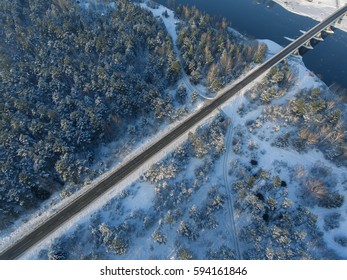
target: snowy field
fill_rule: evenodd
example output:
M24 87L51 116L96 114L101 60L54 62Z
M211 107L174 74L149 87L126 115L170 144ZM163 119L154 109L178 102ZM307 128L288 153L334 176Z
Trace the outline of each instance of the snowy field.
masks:
M304 0L273 0L291 12L310 17L318 21L320 21L324 19L330 15L339 8L347 4L347 0L310 0L312 1ZM347 16L341 21L334 26L342 30L347 31Z

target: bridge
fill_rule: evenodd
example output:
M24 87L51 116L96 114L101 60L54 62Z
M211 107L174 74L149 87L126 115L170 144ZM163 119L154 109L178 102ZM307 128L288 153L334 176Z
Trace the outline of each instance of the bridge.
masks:
M345 5L345 6L320 23L310 30L306 32L307 31L300 30L301 33L305 35L305 34L312 31L316 32L313 36L309 36L308 40L302 44L301 45L300 47L303 47L307 49L313 49L313 47L311 44L311 40L313 39L317 41L324 41L323 37L323 33L330 34L334 34L332 27L341 22L346 14L347 13L343 11L345 10L347 5ZM283 37L289 41L294 42L301 38L295 39L294 39L287 37ZM298 47L297 49L293 51L294 56L299 54L299 48Z
M211 101L199 110L177 126L138 155L126 162L107 177L103 179L93 187L78 197L68 205L50 217L43 223L39 226L0 253L0 259L14 259L20 257L23 253L46 237L74 216L79 213L98 198L126 178L132 173L139 168L155 155L171 144L177 139L186 133L195 126L199 124L233 96L272 67L280 62L293 53L321 32L342 18L347 12L347 5L346 5L305 33L269 59L251 71L244 77L221 90L215 99Z

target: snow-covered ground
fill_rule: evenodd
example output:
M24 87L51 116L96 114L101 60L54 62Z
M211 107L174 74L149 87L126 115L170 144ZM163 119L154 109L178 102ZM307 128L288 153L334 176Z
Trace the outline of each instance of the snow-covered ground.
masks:
M314 165L323 166L329 171L329 175L336 180L335 186L343 186L347 180L347 169L344 167L338 167L333 163L325 158L323 154L319 151L314 149L304 153L296 151L292 149L279 148L271 144L271 139L274 139L278 128L283 133L289 128L285 127L276 127L276 123L267 122L259 125L257 133L253 133L253 129L243 130L246 135L242 136L257 149L258 153L253 153L253 157L257 158L259 166L265 170L276 170L279 161L286 167L278 171L281 177L291 182L293 179L289 171L299 167L305 170L309 170ZM318 219L317 224L319 228L324 234L324 239L328 247L336 252L343 258L347 259L347 248L338 243L336 240L346 240L347 214L345 203L340 209L328 209L315 206L309 207L313 214L317 215ZM311 71L307 69L301 60L297 58L293 58L288 60L292 72L296 73L296 83L294 87L281 98L272 102L272 104L283 105L287 103L301 89L323 88L326 86ZM252 122L260 118L264 110L265 106L259 106L254 110L249 110L245 115L239 116L238 111L242 106L247 107L248 101L244 95L250 88L246 88L229 103L222 107L224 113L231 118L234 127L247 127L247 123ZM299 206L302 202L297 189L298 186L293 182L293 187L288 189L290 199ZM282 47L269 40L260 40L268 45L268 55L272 55L280 50ZM338 218L338 225L332 229L326 230L327 224L326 219L335 214ZM239 165L247 164L247 159L244 159L245 155L240 156L233 154L232 161L239 161ZM344 197L345 202L347 197L347 190L346 186L338 190Z
M181 221L190 221L190 215L189 209L201 209L211 204L211 200L219 195L225 196L225 190L222 186L223 170L223 159L218 160L215 168L202 176L203 179L198 181L195 174L204 166L204 159L190 158L183 168L183 172L178 172L169 186L162 183L155 184L138 180L128 186L117 194L113 193L108 201L100 201L98 207L78 218L74 219L48 239L37 246L32 250L23 255L21 259L29 259L44 258L45 250L55 244L72 242L73 250L70 251L74 258L84 257L92 259L94 254L100 258L131 259L178 259L185 249L196 258L203 259L209 251L214 252L224 245L231 249L232 245L230 238L234 232L225 230L224 226L230 223L226 210L221 208L211 211L212 226L208 229L207 224L201 225L204 229L196 232L199 236L188 238L176 231ZM93 234L101 230L107 239L115 227L119 228L121 236L122 230L127 231L128 226L131 230L125 235L130 239L125 255L114 254L110 248L105 250L105 246L95 247L95 239ZM158 194L161 188L172 189L172 195L164 197L163 201L158 201ZM152 235L156 232L162 234L165 241L161 243L157 242ZM180 205L174 206L163 205L169 200ZM171 154L164 160L171 163L175 161ZM170 221L167 217L172 214L174 221ZM73 242L74 237L78 237L78 242ZM189 249L188 247L195 247L195 250ZM205 125L204 131L209 130ZM215 219L219 223L214 225Z
M0 251L4 250L34 228L45 222L50 217L104 179L117 169L123 163L139 154L150 146L174 128L186 120L188 116L186 113L181 118L170 123L166 122L152 131L147 131L148 136L144 136L136 144L130 135L124 135L123 141L118 141L112 142L100 148L98 155L95 159L96 164L90 168L97 171L97 178L91 181L86 181L85 186L81 186L74 194L70 191L66 192L64 190L54 195L48 200L36 211L23 216L19 219L11 226L0 232ZM107 193L98 200L104 202L106 197L112 197L123 189L127 184L132 182L138 178L146 169L158 160L169 151L175 148L181 142L185 140L188 135L184 135L173 144L168 147L155 157L149 161L114 189ZM150 9L155 16L160 16L164 21L170 35L175 41L177 37L173 12L162 6L157 9ZM84 8L89 9L97 7L102 13L106 1L97 0L84 0L79 3ZM203 104L199 98L198 102L192 102L186 106L187 112L192 113L200 109ZM83 213L88 213L100 207L97 201L89 210ZM115 2L109 1L106 6L112 9L115 9ZM188 92L187 96L187 100L191 100L192 91L187 87ZM177 83L186 85L186 79L183 78ZM169 14L169 18L165 18L162 13L167 10ZM171 90L169 94L175 96L175 90ZM142 5L144 8L149 9L143 2ZM67 186L66 189L71 189L71 186ZM203 91L202 85L199 89ZM68 226L72 224L70 220Z
M154 159L127 181L122 183L121 187L108 193L81 215L71 220L43 242L24 255L22 259L31 259L44 258L52 244L59 244L59 240L73 244L76 256L92 258L161 259L173 259L191 255L195 258L207 258L207 250L212 254L218 252L230 253L232 250L234 256L239 257L236 247L239 231L247 222L249 217L244 213L233 213L233 197L227 186L235 181L233 173L229 171L231 164L237 162L239 166L249 164L249 157L256 158L260 167L280 175L283 180L292 183L288 187L288 196L295 206L303 202L298 192L299 183L292 178L293 170L300 169L309 170L316 165L324 166L329 170L329 174L341 188L337 191L347 199L347 170L343 167L338 167L317 150L312 149L305 153L300 153L294 150L282 148L271 145L271 141L281 132L289 131L290 127L282 126L270 121L262 123L257 129L257 133L252 129L246 129L249 123L259 119L266 106L250 107L245 114L240 114L240 109L250 103L245 95L254 87L254 83L243 90L222 108L223 113L231 119L225 141L226 149L225 154L213 164L211 168L204 176L204 180L198 188L194 187L198 175L197 171L204 165L204 159L190 158L183 171L178 173L170 187L181 188L180 193L184 198L182 203L176 210L180 211L179 219L172 223L164 221L166 216L156 216L155 207L156 188L161 186L135 179L151 165L183 143L187 138L183 137L180 142ZM315 205L308 207L318 218L317 225L323 236L328 248L333 250L342 258L347 259L346 243L347 214L345 202L341 208L326 209ZM214 217L217 223L217 227L198 231L199 237L193 241L178 235L179 221L191 221L190 209L194 206L201 210L209 200L215 191L224 197L223 208L215 212ZM272 101L272 104L285 105L301 89L324 87L323 83L310 71L306 69L300 58L294 57L287 61L295 76L296 84L282 97ZM125 255L116 255L103 245L96 247L91 243L92 233L102 234L103 241L112 235L108 231L122 226L121 232L129 230L129 223L132 230L129 234L130 242ZM242 144L241 150L248 150L246 154L236 155L231 144L236 131L241 131L242 128L243 138L247 140ZM168 9L169 18L162 17L171 37L176 38L174 16ZM260 40L268 45L268 57L281 50L281 46L268 40ZM327 218L333 215L338 216L338 226L327 229ZM164 236L165 242L159 244L152 236L156 232ZM162 12L167 8L161 7L153 10L154 15L163 17ZM246 248L239 244L241 251ZM188 182L186 186L182 187L184 181ZM149 226L145 225L145 221L149 220ZM170 161L172 155L164 160ZM99 226L91 230L90 226ZM261 82L261 78L254 82ZM342 240L339 244L336 240Z
M278 124L269 122L262 124L255 134L252 129L244 129L250 121L258 120L266 105L251 108L244 114L240 114L239 110L249 102L245 95L254 87L250 85L241 92L222 108L223 113L232 120L226 136L225 142L226 148L225 155L215 162L209 173L205 174L205 183L197 189L189 188L196 179L198 169L204 164L201 159L193 158L183 167L184 171L176 175L173 182L168 187L178 186L184 181L191 182L181 190L181 195L188 196L177 210L181 212L178 220L172 223L164 221L165 217L156 215L153 219L155 205L156 189L159 185L138 181L122 188L122 192L110 194L107 202L101 200L87 215L77 218L39 246L22 257L25 258L44 258L49 250L63 240L68 244L76 238L83 243L75 246L78 253L82 257L91 258L168 259L184 257L207 258L207 252L215 256L223 253L229 256L239 257L235 245L240 246L241 253L245 248L238 239L239 230L250 220L245 213L233 212L233 195L228 189L228 185L234 181L235 177L229 169L232 163L238 162L240 166L249 164L249 155L257 159L259 167L280 175L283 180L292 183L288 187L288 196L294 205L299 205L303 202L298 194L298 183L292 177L292 171L301 168L306 171L316 165L326 167L337 184L343 184L347 181L346 168L337 166L324 158L323 154L316 150L311 150L305 153L300 153L294 150L276 147L270 144L278 130L282 132L291 128L285 127L274 128ZM202 209L212 190L211 186L223 185L216 190L225 198L223 209L217 212L215 217L217 224L216 228L199 230L197 240L187 242L186 238L178 234L179 220L191 222L189 209ZM344 208L330 209L313 206L309 209L318 217L317 226L323 234L326 245L344 259L347 259L347 249L342 245L347 238L344 230L347 226L347 213ZM305 68L300 58L292 57L288 62L295 76L296 83L287 94L272 103L285 105L300 89L323 87L325 86L312 72ZM124 255L118 255L101 245L97 248L93 242L93 232L102 232L104 238L109 238L110 232L121 225L127 227L131 224L130 242ZM243 138L248 140L242 143L242 150L256 149L241 155L236 155L231 144L234 134L243 128ZM282 49L279 45L268 40L260 40L268 45L268 57ZM327 228L327 217L338 217L338 227ZM160 244L153 238L155 232L166 241ZM347 199L347 188L338 190ZM147 218L151 221L146 229L142 224ZM165 161L171 162L171 154ZM91 225L94 229L90 230Z
M157 5L155 9L148 6L146 1L145 3L140 3L141 8L147 9L151 11L154 17L160 18L164 23L166 28L174 43L174 50L176 54L177 54L182 65L181 57L179 49L177 47L177 36L178 36L176 28L177 21L175 18L174 12L162 5ZM184 84L187 89L191 93L196 92L200 96L205 99L212 99L215 98L208 95L208 91L202 84L195 85L191 83L189 78L183 69L183 76L179 82L179 84ZM165 17L164 13L167 13Z
M104 16L107 12L107 11L116 9L116 3L112 1L108 0L105 1L101 0L79 0L78 2L81 7L85 9L89 9L95 11L97 11L100 15Z
M1 232L0 237L0 251L4 250L34 228L45 222L50 217L87 191L117 169L123 163L134 157L146 149L174 128L186 120L188 115L182 116L182 118L171 123L166 122L150 133L148 137L143 137L140 142L135 143L130 135L125 135L123 141L117 141L100 148L99 155L95 160L96 164L90 169L95 169L99 175L95 180L87 181L86 184L74 193L69 192L69 194L63 196L64 191L55 195L45 202L40 209L23 217L15 222L11 227ZM187 134L184 134L171 145L164 149L158 154L118 185L100 198L78 217L73 218L69 221L49 238L53 238L53 236L58 236L78 220L99 208L107 201L123 190L129 184L134 181L153 164L158 161L165 155L174 149L181 143L187 139ZM142 7L151 11L155 17L160 17L163 21L167 29L169 34L175 42L177 38L176 25L176 20L172 11L163 6L159 6L154 9L147 6L146 3L140 3ZM202 85L193 86L188 79L185 75L177 84L184 84L188 92L187 100L191 100L192 93L197 90L202 98L207 91ZM102 13L103 2L99 0L85 0L80 2L81 6L87 9L98 7ZM190 114L200 109L203 104L200 100L187 105L186 108ZM109 3L106 7L115 8L114 3ZM164 11L168 11L168 18L163 15ZM202 122L214 116L212 115L200 122ZM179 50L175 47L176 54L179 54ZM168 94L175 95L174 90ZM196 129L197 125L191 130Z
M291 12L310 17L316 20L320 21L329 16L339 8L347 4L347 0L310 0L312 1L304 0L273 0ZM339 28L342 30L347 31L347 17L344 17L342 21L336 24L335 27Z

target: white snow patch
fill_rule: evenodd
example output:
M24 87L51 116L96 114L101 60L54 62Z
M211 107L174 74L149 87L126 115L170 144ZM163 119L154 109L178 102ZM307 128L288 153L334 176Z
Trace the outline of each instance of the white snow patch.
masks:
M277 53L281 51L283 48L282 46L273 41L266 39L258 39L259 42L266 44L266 45L268 49L268 55L272 56Z
M153 201L155 197L155 191L153 187L148 183L146 183L142 182L137 184L138 189L135 195L131 195L125 198L124 200L124 204L126 208L126 210L133 210L131 211L137 210L141 208L145 208L143 209L149 208L149 205L154 202Z
M174 43L175 42L177 41L177 37L176 26L177 21L175 18L174 12L171 10L162 5L158 4L158 8L155 9L148 7L146 2L144 3L140 3L141 7L148 10L152 12L152 13L155 17L159 17L162 19L169 34L172 38ZM168 17L165 17L163 14L166 10Z
M347 4L347 0L314 0L310 1L306 0L273 0L291 12L301 15L307 16L312 18L318 21L321 21L329 16L337 10ZM337 23L335 27L347 32L347 17L344 17L341 22Z

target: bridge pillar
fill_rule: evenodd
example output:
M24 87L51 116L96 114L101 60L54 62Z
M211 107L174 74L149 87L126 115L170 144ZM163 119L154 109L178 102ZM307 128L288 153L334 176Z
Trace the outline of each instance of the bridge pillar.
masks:
M341 24L342 18L341 16L340 18L338 18L333 22L333 26L335 26L339 24Z
M316 34L313 38L318 41L324 41L324 39L322 37L322 33L320 32Z
M295 49L292 53L293 56L300 56L299 49Z
M347 18L347 13L344 14L340 17L339 17L337 21L339 22L337 23L341 23L344 19L346 16Z
M330 34L334 34L334 32L331 28L331 25L327 26L324 30L326 33Z
M303 43L303 47L304 47L308 49L313 49L312 45L311 44L309 39L304 45Z

